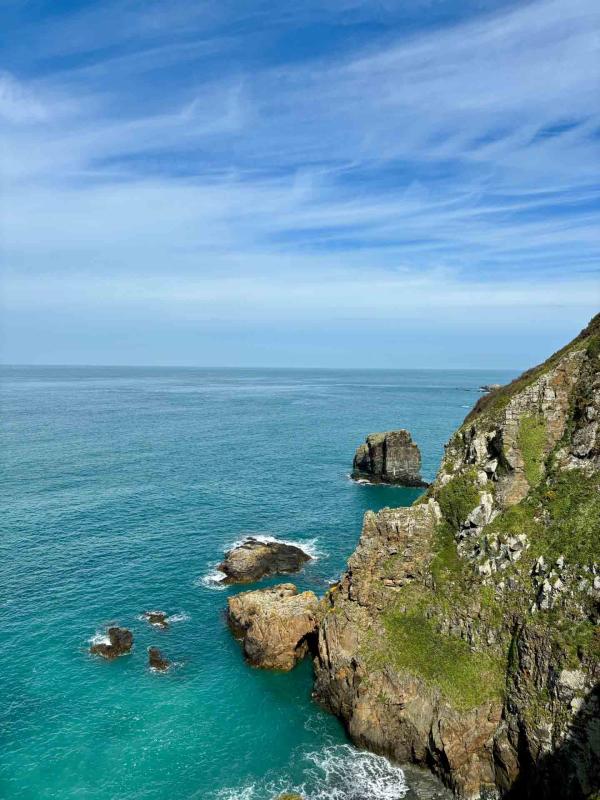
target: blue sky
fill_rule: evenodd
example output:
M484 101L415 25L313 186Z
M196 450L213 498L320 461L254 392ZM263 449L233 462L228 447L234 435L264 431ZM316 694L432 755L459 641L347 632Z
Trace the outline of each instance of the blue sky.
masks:
M36 363L422 367L527 367L571 338L600 307L599 249L600 5L596 0L365 2L345 0L79 2L60 0L5 0L2 4L0 94L2 197L2 300L1 359L6 363Z

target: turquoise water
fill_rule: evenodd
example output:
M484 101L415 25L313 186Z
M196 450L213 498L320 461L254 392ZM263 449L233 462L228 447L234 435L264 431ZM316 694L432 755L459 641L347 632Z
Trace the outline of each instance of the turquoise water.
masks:
M507 381L507 372L309 371L4 367L1 380L3 432L2 628L3 632L0 796L5 799L172 800L187 798L270 800L277 791L301 789L310 800L345 798L352 800L427 796L427 780L350 747L338 722L311 702L311 665L307 662L287 675L249 669L225 626L223 611L229 591L211 585L210 575L225 549L246 534L262 533L306 544L318 557L297 578L297 585L322 593L342 569L357 540L364 510L411 503L420 490L355 485L347 477L354 449L370 431L407 426L422 449L425 478L433 478L447 438L477 398L480 383ZM134 629L134 654L110 663L88 656L89 638L113 620ZM177 666L164 676L148 671L146 649L156 643ZM164 609L176 619L166 632L154 630L137 617L148 608Z

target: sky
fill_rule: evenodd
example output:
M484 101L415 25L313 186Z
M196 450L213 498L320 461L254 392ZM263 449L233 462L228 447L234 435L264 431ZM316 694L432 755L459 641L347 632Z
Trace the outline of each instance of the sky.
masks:
M600 154L600 4L595 0L413 0L409 2L345 0L96 0L2 0L0 7L0 303L0 359L3 363L230 366L444 368L525 368L547 356L575 335L600 308Z

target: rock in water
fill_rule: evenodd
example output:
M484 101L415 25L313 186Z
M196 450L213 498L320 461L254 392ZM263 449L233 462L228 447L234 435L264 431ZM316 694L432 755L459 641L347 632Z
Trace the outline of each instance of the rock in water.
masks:
M501 384L494 383L492 384L486 384L479 387L479 391L486 393L492 392L500 389L501 387L502 389Z
M156 647L150 647L148 650L148 655L149 667L154 670L163 672L169 669L171 663L166 659L164 658L160 650Z
M275 541L261 541L249 536L241 545L227 552L224 561L218 566L219 570L225 573L224 583L247 583L256 581L266 576L285 573L297 572L311 557L297 546Z
M299 594L294 584L283 584L272 587L240 593L228 599L228 622L235 636L242 639L244 654L250 663L257 667L289 671L308 651L310 637L316 633L319 602L315 594L309 591Z
M418 446L412 441L411 434L405 429L371 434L367 437L366 442L358 447L354 456L352 478L357 479L366 479L375 483L393 484L414 487L424 487L428 485L422 480L420 473L421 465L421 456Z
M105 640L92 643L90 650L91 653L102 657L111 660L130 652L133 644L133 634L128 628L113 626L108 628L107 633L107 637L108 641Z
M168 627L168 621L166 612L160 611L147 611L142 615L152 626L157 627L163 628L163 629Z

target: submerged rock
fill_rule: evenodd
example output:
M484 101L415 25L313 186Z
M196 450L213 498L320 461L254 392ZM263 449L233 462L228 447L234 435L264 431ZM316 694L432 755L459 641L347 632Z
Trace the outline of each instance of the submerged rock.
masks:
M406 430L399 430L370 434L364 443L357 448L354 458L352 476L355 480L366 479L372 482L417 487L423 487L428 485L422 480L420 473L421 467L421 456L418 446L412 440L411 434Z
M145 611L142 616L153 626L156 627L164 628L163 629L168 627L168 617L166 612L160 611Z
M315 634L318 622L317 617L319 602L315 594L309 591L300 594L294 585L287 583L264 589L240 593L228 599L228 622L235 636L242 640L244 653L249 662L256 667L289 671L309 651L309 638Z
M247 583L257 581L264 577L277 574L297 572L311 557L297 546L282 542L274 541L262 541L249 536L242 544L227 552L224 560L217 568L226 575L222 583Z
M150 668L157 671L165 671L169 669L171 662L164 658L160 650L156 647L150 647L148 650L148 660Z
M101 641L93 642L90 648L91 653L102 657L111 660L130 652L133 644L133 633L128 629L123 627L113 626L108 628L106 638Z

